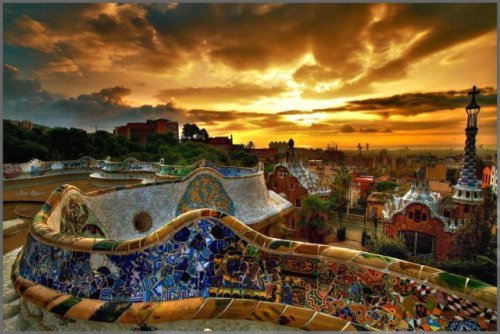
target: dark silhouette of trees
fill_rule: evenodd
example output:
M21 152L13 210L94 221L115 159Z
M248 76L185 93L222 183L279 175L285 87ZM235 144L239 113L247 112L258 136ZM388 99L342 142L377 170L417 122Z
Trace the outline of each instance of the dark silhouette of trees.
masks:
M231 165L252 167L257 165L258 161L256 156L244 150L243 144L230 151L208 145L202 142L192 141L180 142L171 134L154 134L147 136L144 145L121 136L117 136L105 131L97 131L93 133L88 133L84 130L73 128L47 128L36 126L32 130L25 129L4 119L4 163L18 163L27 162L33 158L47 161L54 160L75 160L87 155L99 159L104 159L109 156L115 161L120 161L130 157L143 161L158 161L164 157L164 164L190 164L203 159L211 161L219 165ZM200 130L194 123L191 129L198 129L199 138L208 138L208 134L205 129Z
M183 127L181 139L184 143L186 141L203 142L207 142L209 138L209 134L208 133L205 129L200 129L196 124L192 124L186 123Z

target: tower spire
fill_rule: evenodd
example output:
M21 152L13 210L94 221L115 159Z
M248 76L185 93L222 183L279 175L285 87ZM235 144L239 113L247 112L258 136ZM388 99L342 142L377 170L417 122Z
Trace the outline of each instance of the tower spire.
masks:
M473 85L473 89L467 94L472 96L470 104L466 108L466 112L468 116L467 121L467 128L465 129L466 139L464 151L464 156L460 172L460 176L457 185L454 186L452 198L456 202L472 204L480 204L483 200L481 190L478 186L476 175L476 157L475 150L476 136L478 131L477 124L477 116L480 110L480 106L476 102L476 97L480 92Z

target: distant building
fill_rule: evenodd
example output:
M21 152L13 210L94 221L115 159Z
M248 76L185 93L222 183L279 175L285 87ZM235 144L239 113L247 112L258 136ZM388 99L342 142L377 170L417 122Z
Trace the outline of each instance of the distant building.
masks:
M275 148L260 148L258 149L251 149L251 153L254 154L257 158L259 162L271 162L275 163L278 162L277 156L279 151Z
M483 188L487 188L491 185L492 169L490 166L486 166L482 171L482 183L481 187Z
M297 226L301 218L302 210L302 201L306 196L311 195L321 196L324 200L331 192L329 188L320 187L318 175L303 167L302 163L298 163L283 163L277 164L269 175L266 182L269 189L277 193L292 203L295 209L292 213L286 216L284 223L291 233L297 237L304 237L302 229Z
M232 135L229 137L212 137L208 139L207 144L216 147L227 150L233 150L234 146L233 143L233 139Z
M283 154L285 153L288 147L288 143L284 141L278 142L274 142L274 141L269 143L269 148L272 149L277 149L278 153Z
M383 192L378 192L374 191L369 195L367 199L366 220L368 222L372 222L375 218L382 223L384 218L383 213L384 207L386 203L392 199L391 193Z
M329 148L323 152L323 158L322 158L324 161L331 162L338 165L344 164L345 158L343 151L339 151L336 149Z
M154 133L161 134L172 133L177 140L179 140L179 127L177 122L164 119L159 119L157 120L147 120L146 123L138 123L140 122L128 123L123 126L119 126L114 129L113 134L117 136L122 136L128 139L133 139L140 143L144 143L147 136Z
M426 167L426 171L427 175L426 175L428 180L431 181L441 181L441 182L446 180L446 174L447 170L445 164L437 164Z
M446 217L441 214L440 195L430 191L429 183L425 175L425 169L420 167L415 174L410 190L402 197L394 196L394 199L386 203L384 210L385 230L385 235L392 238L403 237L405 241L409 255L420 257L428 257L435 258L439 260L445 260L453 257L452 253L454 233L458 226L453 223Z
M431 192L435 192L440 194L442 198L447 197L445 196L451 195L452 190L451 186L449 182L431 181L429 181L429 188Z
M375 178L372 176L360 176L356 177L353 177L351 186L349 192L349 207L356 207L358 202L360 198L366 197L372 191L375 184Z
M384 209L385 234L392 238L400 236L404 238L409 255L424 257L432 257L442 261L456 257L453 247L454 234L462 224L475 222L474 209L482 205L484 201L481 187L493 178L491 169L478 173L475 150L475 138L478 131L477 124L477 115L481 107L476 104L475 97L477 93L475 85L473 91L468 94L473 96L471 102L466 108L467 116L466 141L464 155L460 169L460 176L457 184L452 187L451 194L441 199L441 194L437 192L431 192L431 188L424 168L419 168L415 174L410 190L402 197L394 196L393 200L387 203ZM477 178L477 174L483 174L483 180ZM452 159L446 164L454 163Z
M491 168L491 173L490 184L492 191L496 196L497 194L497 186L498 182L497 175L497 166L493 165Z

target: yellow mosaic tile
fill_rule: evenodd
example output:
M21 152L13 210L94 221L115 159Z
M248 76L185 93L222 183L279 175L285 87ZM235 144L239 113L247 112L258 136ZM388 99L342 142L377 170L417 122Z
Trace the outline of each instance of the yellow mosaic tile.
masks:
M495 308L497 307L497 288L492 286L487 286L489 287L478 288L480 289L475 289L467 288L466 290L466 294L476 300L480 300L481 302L482 303L488 306Z
M256 320L273 322L273 321L277 320L287 305L267 302L261 302L258 306L256 310L246 319L251 320Z
M259 301L253 300L238 299L234 299L230 306L220 316L220 318L227 319L245 319L253 313L256 308Z
M354 263L367 266L383 269L387 268L390 263L392 263L392 260L390 260L386 257L381 256L379 255L368 253L361 253L353 259L351 261Z
M311 321L301 328L305 330L312 331L339 331L346 326L347 322L345 320L320 313L317 313Z
M412 278L418 280L419 278L420 273L421 265L405 261L398 261L389 265L388 268L391 271L397 274Z
M321 256L324 256L332 259L336 259L344 261L349 261L359 254L361 253L358 251L345 248L331 246L327 249L324 250L321 254Z
M260 247L265 248L265 244L266 244L268 238L261 234L257 234L257 237L253 240L254 244L260 246Z
M200 310L192 319L209 319L218 317L228 306L232 299L213 298L207 299L205 303Z
M435 274L443 271L438 269L426 266L422 266L421 275L420 273L419 279L423 281L426 280L427 280Z
M318 255L319 244L304 243L300 245L295 249L296 254L297 253L312 255Z
M277 324L281 324L286 323L287 327L288 326L299 328L307 324L307 323L311 318L314 315L315 311L310 310L293 306L288 306L281 316L279 321L277 320L273 322Z
M107 302L93 299L83 299L81 301L69 309L65 316L74 320L86 320L90 318L102 305Z

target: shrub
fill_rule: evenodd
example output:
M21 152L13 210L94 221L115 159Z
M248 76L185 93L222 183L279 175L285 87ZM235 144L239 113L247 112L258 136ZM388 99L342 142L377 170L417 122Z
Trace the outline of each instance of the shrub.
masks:
M372 241L367 241L367 245L370 252L378 254L397 258L402 259L407 259L407 249L404 241L401 237L396 239L383 237L382 238L378 238Z
M474 259L463 260L459 259L453 259L443 262L432 259L411 258L411 261L439 269L462 276L480 280L491 285L497 285L497 268L495 260L482 256L478 256Z

